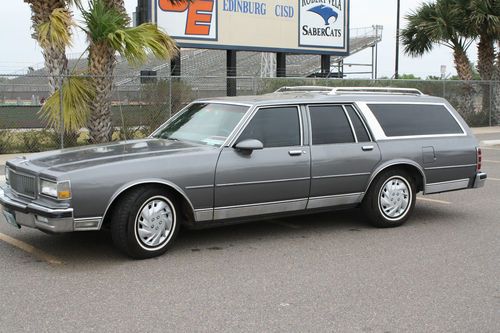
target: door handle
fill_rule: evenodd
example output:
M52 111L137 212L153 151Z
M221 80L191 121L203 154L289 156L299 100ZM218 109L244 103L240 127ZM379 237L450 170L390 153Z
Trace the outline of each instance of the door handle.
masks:
M362 146L362 150L365 151L371 151L375 148L374 147L373 145L369 145L365 146Z
M302 150L291 150L288 152L290 156L298 156L302 154L303 153Z

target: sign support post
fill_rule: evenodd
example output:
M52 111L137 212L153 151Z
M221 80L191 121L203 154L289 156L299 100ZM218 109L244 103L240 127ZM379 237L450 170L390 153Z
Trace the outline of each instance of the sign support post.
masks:
M227 96L236 96L237 92L236 79L236 75L237 73L236 68L237 64L236 59L236 51L234 50L227 50L226 57L226 74L227 72L226 84Z
M330 55L321 55L321 71L322 77L328 77L330 76L331 68L331 59Z
M279 77L286 77L286 53L282 52L278 52L277 54L276 52L276 76Z

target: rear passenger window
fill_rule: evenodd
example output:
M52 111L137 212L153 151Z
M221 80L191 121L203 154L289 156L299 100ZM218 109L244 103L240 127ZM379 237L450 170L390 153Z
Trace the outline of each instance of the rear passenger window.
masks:
M266 148L275 147L300 146L300 125L297 107L274 107L272 108L265 108L258 110L239 138L238 142L248 139L256 139L261 141Z
M336 105L331 105L329 106L309 106L309 110L310 114L312 131L312 144L316 145L340 143L350 143L355 141L351 128L342 106Z
M348 106L345 106L347 112L350 118L355 131L357 136L358 142L367 142L371 141L368 133L363 123L358 114L354 109L352 106L346 105Z
M387 136L401 136L424 135L451 134L462 134L463 132L456 120L443 105L406 104L368 104L381 126Z

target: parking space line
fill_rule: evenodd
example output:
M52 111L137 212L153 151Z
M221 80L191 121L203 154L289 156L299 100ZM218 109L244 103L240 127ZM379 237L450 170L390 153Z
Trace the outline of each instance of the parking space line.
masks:
M483 160L483 162L496 163L500 163L500 161L492 160Z
M500 148L496 148L490 147L481 146L481 149L488 150L493 150L500 151Z
M59 259L39 249L38 249L31 245L4 234L0 232L0 241L2 241L28 253L39 259L44 261L52 265L60 265L64 263Z
M443 204L445 204L447 205L452 203L448 201L434 199L419 197L417 197L417 200L431 202Z

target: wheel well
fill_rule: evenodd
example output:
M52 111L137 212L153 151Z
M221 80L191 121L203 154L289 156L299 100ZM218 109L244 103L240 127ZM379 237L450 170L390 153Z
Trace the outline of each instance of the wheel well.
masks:
M387 171L388 170L403 170L409 174L413 179L413 180L416 185L416 191L417 193L424 190L424 178L421 172L417 167L410 164L395 164L397 165L392 165L387 167L383 169L378 172L377 177L383 172Z
M126 194L132 191L142 187L154 186L166 190L172 194L180 205L180 209L183 216L182 222L189 222L194 221L194 213L191 205L185 197L179 191L172 187L165 184L157 183L141 183L143 184L138 184L126 189L122 192L115 198L113 200L111 204L108 208L103 219L103 226L109 226L113 212L115 208Z

